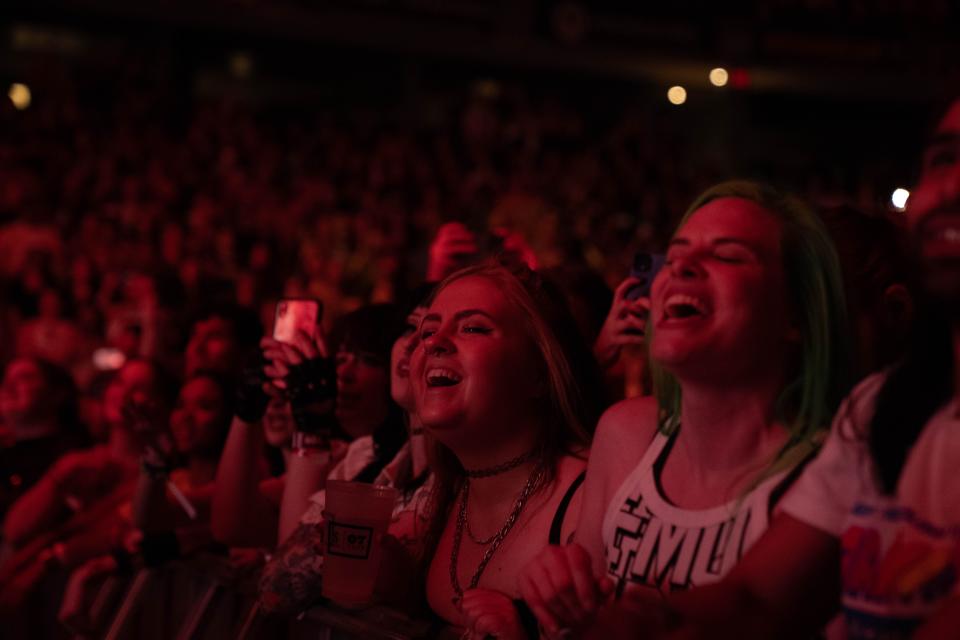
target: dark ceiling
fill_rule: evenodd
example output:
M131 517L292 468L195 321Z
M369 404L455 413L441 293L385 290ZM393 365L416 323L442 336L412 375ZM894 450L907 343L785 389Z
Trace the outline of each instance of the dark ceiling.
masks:
M960 68L960 10L954 0L777 0L745 2L711 2L704 0L673 0L659 3L604 0L593 2L556 2L529 0L357 0L349 1L286 0L206 1L166 0L16 0L6 3L11 47L24 45L71 48L56 38L73 38L74 51L96 49L102 36L166 38L185 48L215 44L261 50L281 44L307 50L332 48L552 73L564 73L657 84L681 84L693 88L708 86L707 71L716 66L743 69L748 80L743 90L899 100L927 100L940 92L946 79L957 79ZM51 39L45 28L65 29Z

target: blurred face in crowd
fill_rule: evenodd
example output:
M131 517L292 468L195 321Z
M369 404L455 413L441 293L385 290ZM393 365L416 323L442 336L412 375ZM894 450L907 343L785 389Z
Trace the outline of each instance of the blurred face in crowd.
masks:
M237 348L230 323L222 317L213 316L195 323L191 336L186 349L185 374L189 376L201 370L211 371L219 373L230 374L236 364Z
M540 387L537 352L532 339L526 332L523 315L493 280L479 276L466 276L450 283L438 292L421 324L422 347L414 353L411 371L418 416L426 427L441 441L454 448L483 440L499 440L497 429L515 429L521 415L527 415Z
M960 302L960 99L957 99L940 122L932 139L924 152L921 177L908 202L907 219L913 233L924 268L925 286L937 298L955 303Z
M103 402L103 417L108 425L120 425L125 423L124 406L133 399L137 398L149 401L157 401L155 385L156 379L151 365L141 360L133 360L126 363L117 373L105 390Z
M372 353L358 352L341 347L336 356L337 391L336 408L336 416L341 427L351 436L355 438L360 436L372 434L385 420L389 411L390 377L388 370L389 363L383 362L381 358Z
M403 332L394 343L391 354L391 384L391 395L395 402L407 412L414 412L415 404L412 387L410 381L410 362L411 356L420 343L419 332L420 322L426 311L425 307L418 306L410 313L406 319Z
M19 424L25 424L44 417L45 403L50 403L51 399L45 397L46 383L42 372L37 364L29 359L17 359L10 363L5 370L0 390L0 413L6 425L14 427Z
M278 448L289 447L294 429L294 423L289 402L281 396L271 398L266 410L263 421L264 431L267 442L270 446Z
M219 385L209 378L201 376L188 381L181 390L175 407L170 417L170 428L177 450L184 454L215 455L220 444L229 417L226 413L226 400Z
M665 265L653 282L651 319L655 324L650 356L681 380L704 376L714 381L718 377L767 375L771 364L786 361L791 327L780 246L781 224L777 218L754 202L741 198L723 197L710 202L694 212L677 232L670 244Z

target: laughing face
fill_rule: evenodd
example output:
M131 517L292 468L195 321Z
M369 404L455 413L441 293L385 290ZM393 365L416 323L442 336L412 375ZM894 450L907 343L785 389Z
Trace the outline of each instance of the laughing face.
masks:
M955 304L960 302L960 98L953 103L939 124L933 138L924 153L921 179L909 199L907 217L923 264L926 288L935 297Z
M491 279L478 276L466 276L447 285L436 296L421 324L422 348L416 350L411 363L411 377L419 416L424 425L439 439L449 445L459 440L494 439L496 430L516 424L518 416L526 414L536 393L538 375L536 350L531 339L525 332L522 313Z
M776 217L752 201L740 198L722 197L707 203L690 216L671 241L665 268L661 270L653 284L651 317L654 323L654 335L651 347L651 357L678 378L761 375L758 365L769 371L769 362L782 362L786 359L791 330L780 247L781 224ZM758 360L756 353L765 354Z
M412 386L410 382L410 359L420 342L419 327L426 308L417 306L406 319L403 332L394 343L391 353L391 395L395 402L407 412L413 412L415 405Z

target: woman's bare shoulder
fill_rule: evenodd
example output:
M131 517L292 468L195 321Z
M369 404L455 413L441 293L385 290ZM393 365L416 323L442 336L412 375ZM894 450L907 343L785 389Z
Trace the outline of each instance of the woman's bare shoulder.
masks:
M606 452L627 449L633 452L639 448L640 452L644 451L655 435L658 425L658 406L654 397L641 397L620 401L606 410L599 420L593 443L594 455L599 450Z

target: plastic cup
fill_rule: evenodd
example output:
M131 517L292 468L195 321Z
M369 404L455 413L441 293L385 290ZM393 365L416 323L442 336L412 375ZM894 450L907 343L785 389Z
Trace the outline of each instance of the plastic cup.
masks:
M324 515L326 522L325 554L321 595L340 604L354 606L368 604L372 598L382 555L382 537L387 530L398 494L393 488L362 483L331 480L326 484L326 499Z

